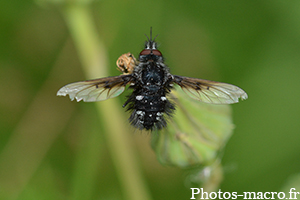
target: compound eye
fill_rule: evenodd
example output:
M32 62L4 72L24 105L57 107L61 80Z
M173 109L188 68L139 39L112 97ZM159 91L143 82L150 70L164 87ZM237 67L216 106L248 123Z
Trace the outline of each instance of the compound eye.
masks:
M148 55L152 52L151 51L150 49L145 49L141 51L140 54L141 55Z
M151 55L151 53L152 51L152 54L158 56L162 56L161 52L155 49L149 50L151 49L145 49L140 52L140 56L147 55Z
M152 50L152 53L157 56L162 56L161 52L158 50Z

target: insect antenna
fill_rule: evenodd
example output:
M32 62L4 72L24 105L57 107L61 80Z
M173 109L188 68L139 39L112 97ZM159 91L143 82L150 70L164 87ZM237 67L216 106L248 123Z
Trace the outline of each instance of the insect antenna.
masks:
M155 42L155 40L158 36L160 34L158 34L154 37L153 42Z
M148 42L150 42L150 41L149 37L145 34L146 38L147 36Z

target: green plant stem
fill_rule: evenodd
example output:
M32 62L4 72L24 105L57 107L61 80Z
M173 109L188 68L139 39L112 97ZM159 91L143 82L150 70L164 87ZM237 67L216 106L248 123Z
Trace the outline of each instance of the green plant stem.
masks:
M139 168L135 154L131 144L131 136L126 127L123 127L122 123L116 125L115 122L123 122L122 113L116 106L119 106L115 100L113 99L108 101L96 103L98 114L104 117L101 124L105 124L106 131L105 132L107 140L122 188L126 199L135 200L146 200L151 199ZM99 39L88 6L74 3L66 5L62 11L70 32L72 36L85 72L88 78L95 78L95 76L102 77L107 76L107 72L106 68L107 64L106 60L107 60L106 52L103 44Z

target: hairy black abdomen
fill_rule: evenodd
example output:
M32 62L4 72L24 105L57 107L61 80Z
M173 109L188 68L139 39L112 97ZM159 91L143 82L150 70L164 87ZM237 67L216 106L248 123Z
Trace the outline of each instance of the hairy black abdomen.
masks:
M166 91L162 89L154 94L150 94L146 91L140 90L135 90L129 98L126 104L128 103L128 110L132 111L131 115L129 119L130 123L137 128L142 130L143 129L149 130L160 129L164 128L167 124L166 119L166 115L169 116L173 113L174 109L174 105L166 98Z

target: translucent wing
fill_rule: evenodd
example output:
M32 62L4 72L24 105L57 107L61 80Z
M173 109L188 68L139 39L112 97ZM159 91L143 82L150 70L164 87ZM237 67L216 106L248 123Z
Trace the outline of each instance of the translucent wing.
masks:
M90 102L101 101L118 96L119 95L124 91L126 85L132 81L132 76L130 75L119 75L121 76L117 76L97 79L77 82L68 84L63 87L57 92L57 96L64 96L69 95L70 99L72 100L76 99L78 102L82 100L86 102Z
M185 77L179 76L174 75L174 82L180 86L186 94L195 99L206 103L219 104L228 104L237 103L239 100L240 97L243 100L247 99L248 97L245 91L238 87L230 84L212 81L194 78Z

